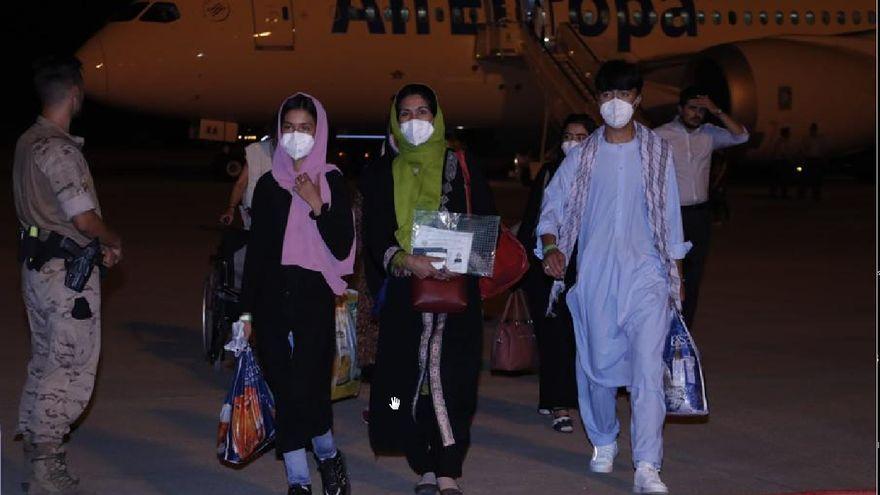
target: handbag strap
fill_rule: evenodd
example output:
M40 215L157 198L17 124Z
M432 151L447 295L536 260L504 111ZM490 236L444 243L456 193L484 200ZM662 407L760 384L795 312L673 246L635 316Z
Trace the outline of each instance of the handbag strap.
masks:
M515 291L518 295L520 299L521 305L525 314L525 322L531 322L532 320L530 313L529 307L527 303L525 293L521 288Z
M471 189L470 172L466 161L464 152L460 150L454 152L463 176L467 208L467 213L471 215L472 211Z

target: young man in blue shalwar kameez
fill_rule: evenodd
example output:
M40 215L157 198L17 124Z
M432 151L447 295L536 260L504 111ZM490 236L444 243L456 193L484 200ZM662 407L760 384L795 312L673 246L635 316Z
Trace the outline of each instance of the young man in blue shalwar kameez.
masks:
M615 408L618 387L629 389L632 412L631 430L635 493L669 493L659 476L662 459L662 430L665 417L662 350L675 310L680 309L682 289L680 264L691 244L684 242L672 151L667 143L651 130L633 121L634 110L640 102L643 80L635 66L619 60L605 63L595 78L605 125L569 154L545 191L537 233L540 239L536 254L543 259L545 271L556 279L548 307L549 312L563 293L574 322L577 350L576 370L581 417L594 449L589 469L598 473L612 472L620 427ZM562 281L572 254L576 252L575 281L567 290Z

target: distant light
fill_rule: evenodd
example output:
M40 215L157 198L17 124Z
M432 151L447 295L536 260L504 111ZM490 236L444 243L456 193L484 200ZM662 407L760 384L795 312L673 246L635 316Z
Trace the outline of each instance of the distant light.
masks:
M339 157L344 157L345 155L345 153L341 151L337 153Z
M259 140L262 142L264 142L270 139L270 137L269 135L265 135Z
M548 43L550 42L550 38L549 37L545 37L544 39L544 43Z
M370 158L370 154L371 153L367 152L363 154L365 159L369 159Z
M517 165L519 164L519 160L518 158L514 158L514 164Z
M363 140L384 140L386 136L382 135L367 135L345 134L338 134L335 139L340 139Z
M101 69L104 67L104 63L102 62L103 63L98 63L95 67L95 68L100 70Z
M803 172L804 169L803 166L797 166L796 169L797 172L799 173Z
M464 130L465 128L464 126L460 125L455 127L457 128L455 129L460 130Z
M263 38L268 37L272 35L272 32L270 31L266 31L264 32L256 33L252 36L255 38Z
M202 58L204 57L204 53L202 52L198 52L196 55L197 58Z
M244 136L242 135L238 135L238 139L240 140L244 139Z

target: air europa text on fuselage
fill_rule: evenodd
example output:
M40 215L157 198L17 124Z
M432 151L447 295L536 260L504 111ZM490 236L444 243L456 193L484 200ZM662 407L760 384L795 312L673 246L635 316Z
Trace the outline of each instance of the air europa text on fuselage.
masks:
M630 52L632 38L647 37L658 26L667 37L697 36L696 10L693 0L568 0L569 19L582 36L597 37L605 34L613 20L617 21L618 51ZM403 0L390 0L387 9L381 9L376 0L338 0L331 32L343 34L348 32L352 22L363 22L370 34L407 34L407 22L413 17L416 35L430 35L432 22L438 25L445 20L443 10L439 8L434 12L429 11L428 0L412 0L414 11L406 7ZM450 33L454 35L475 35L480 21L478 10L483 8L483 0L448 0ZM506 0L492 0L491 22L509 18ZM657 12L654 7L655 1L669 7L662 12ZM517 8L515 14L517 22L521 20L521 11ZM390 21L390 30L386 28L385 20ZM558 3L566 0L555 0L551 3Z

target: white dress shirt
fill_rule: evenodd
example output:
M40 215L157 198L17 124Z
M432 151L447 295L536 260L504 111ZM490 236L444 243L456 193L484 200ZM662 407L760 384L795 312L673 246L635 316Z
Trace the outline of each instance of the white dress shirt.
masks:
M735 135L728 130L709 123L703 125L690 132L677 116L674 120L654 130L670 143L673 152L677 181L682 207L707 202L712 153L716 150L745 143L750 138L747 131L740 135Z

